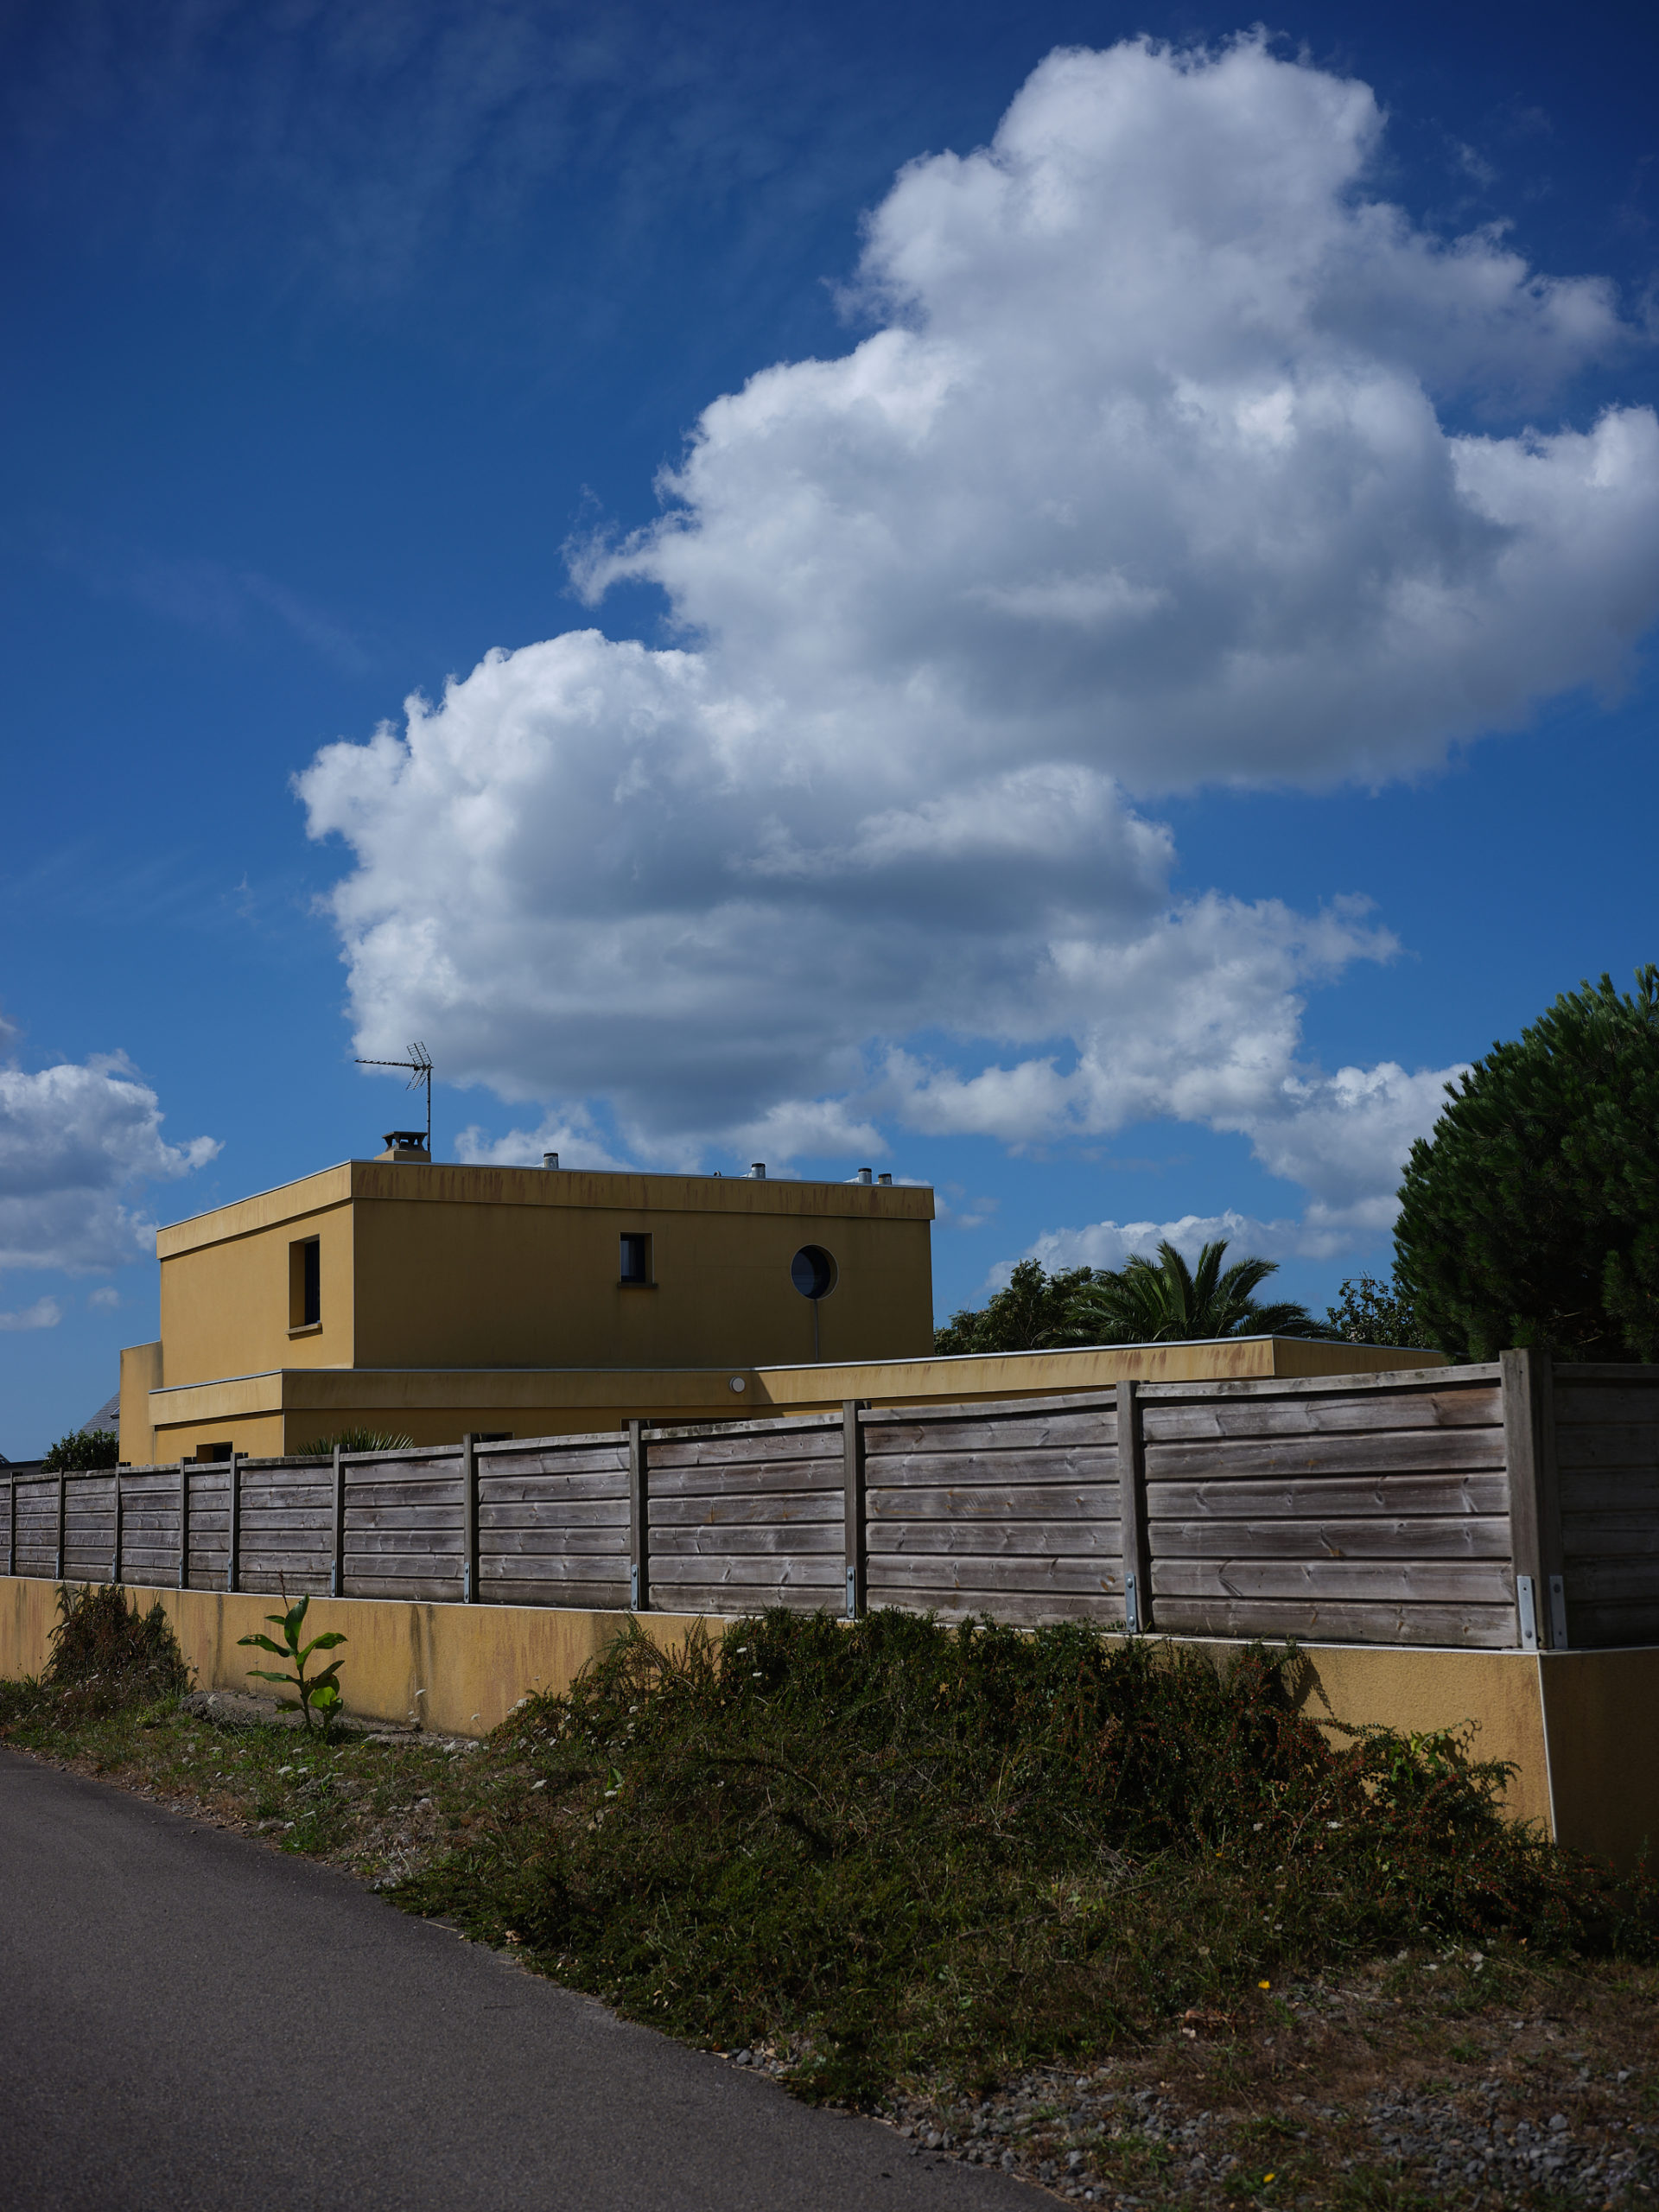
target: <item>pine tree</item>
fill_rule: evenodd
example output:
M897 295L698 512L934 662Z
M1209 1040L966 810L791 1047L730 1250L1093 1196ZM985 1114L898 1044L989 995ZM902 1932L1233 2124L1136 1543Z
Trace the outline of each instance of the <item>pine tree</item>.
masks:
M1635 996L1617 993L1609 976L1561 997L1515 1042L1499 1043L1455 1086L1430 1138L1414 1143L1407 1166L1395 1235L1397 1280L1431 1339L1460 1359L1489 1360L1504 1348L1533 1346L1581 1361L1653 1361L1659 1353L1659 967L1638 969Z

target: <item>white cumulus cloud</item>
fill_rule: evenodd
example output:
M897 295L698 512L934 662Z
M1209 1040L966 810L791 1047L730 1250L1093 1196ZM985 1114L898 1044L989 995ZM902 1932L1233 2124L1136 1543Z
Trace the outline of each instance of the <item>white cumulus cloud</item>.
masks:
M48 1296L43 1296L25 1308L0 1313L0 1332L25 1332L56 1327L61 1320L61 1307L57 1300Z
M106 1269L151 1253L155 1224L138 1204L143 1185L177 1179L210 1161L220 1149L218 1141L204 1136L175 1146L162 1138L160 1100L119 1054L30 1071L0 1065L0 1269L53 1268L76 1272ZM51 1313L46 1319L12 1317L11 1327L54 1326L59 1316L54 1300L43 1300L28 1313Z
M659 651L586 629L490 657L370 741L325 747L300 780L312 836L344 837L353 864L332 896L362 1051L424 1036L449 1075L545 1115L486 1153L594 1144L583 1102L605 1101L625 1151L677 1165L704 1149L874 1153L882 1123L1028 1141L1166 1115L1246 1135L1263 1163L1309 1193L1308 1234L1354 1236L1382 1224L1403 1144L1432 1122L1446 1071L1319 1070L1300 1046L1305 992L1395 948L1358 900L1300 915L1274 901L1172 895L1173 841L1147 804L1207 784L1330 783L1414 772L1573 685L1617 685L1659 607L1659 422L1637 408L1574 426L1539 416L1571 375L1636 343L1604 281L1534 273L1497 233L1433 237L1376 191L1381 115L1368 87L1276 56L1255 35L1205 51L1142 41L1051 55L1020 91L988 147L912 163L871 218L849 306L872 327L840 359L779 363L703 411L648 530L572 550L577 583L594 605L615 581L647 581L664 593L679 642Z

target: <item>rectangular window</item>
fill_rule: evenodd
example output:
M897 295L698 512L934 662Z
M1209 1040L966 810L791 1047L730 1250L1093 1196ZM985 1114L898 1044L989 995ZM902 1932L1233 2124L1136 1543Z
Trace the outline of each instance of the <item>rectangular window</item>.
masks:
M622 1284L648 1287L652 1282L652 1238L649 1234L623 1233L620 1237L620 1278Z
M315 1237L289 1244L289 1329L312 1328L321 1324L320 1241Z

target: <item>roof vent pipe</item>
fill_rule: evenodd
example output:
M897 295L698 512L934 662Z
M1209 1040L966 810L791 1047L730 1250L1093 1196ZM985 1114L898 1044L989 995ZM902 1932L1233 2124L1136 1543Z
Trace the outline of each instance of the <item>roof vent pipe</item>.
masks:
M556 1151L549 1151L543 1154L543 1167L548 1170L556 1170L559 1166L559 1154Z
M856 1172L856 1180L860 1185L869 1185L873 1179L873 1171L868 1167L862 1167Z
M891 1173L884 1172L879 1176L878 1180L880 1185L885 1187L891 1187L893 1180Z
M752 1163L749 1173L751 1179L765 1179L766 1175L766 1164L760 1160Z

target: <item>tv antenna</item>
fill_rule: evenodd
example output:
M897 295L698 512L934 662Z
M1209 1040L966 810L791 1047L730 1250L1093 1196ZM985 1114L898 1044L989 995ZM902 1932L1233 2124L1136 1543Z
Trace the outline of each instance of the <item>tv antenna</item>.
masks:
M430 1154L432 1118L431 1088L433 1065L423 1044L415 1043L408 1046L409 1057L406 1060L384 1060L357 1056L355 1064L400 1069L408 1072L410 1079L406 1088L412 1090L424 1084L426 1102L425 1149Z

